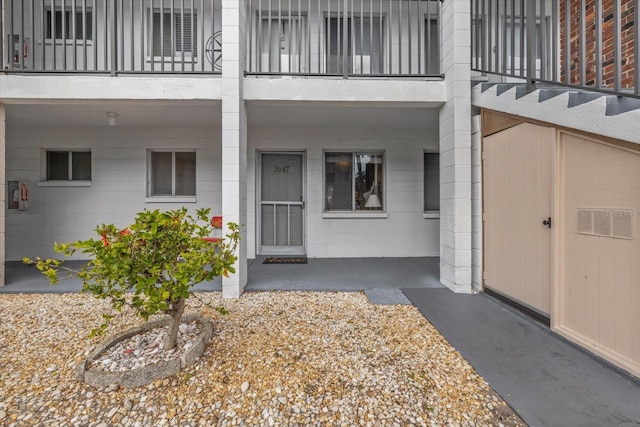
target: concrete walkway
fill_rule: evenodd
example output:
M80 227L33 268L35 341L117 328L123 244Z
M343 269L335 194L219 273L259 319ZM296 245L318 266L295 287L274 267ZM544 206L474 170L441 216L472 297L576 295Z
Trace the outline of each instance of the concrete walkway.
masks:
M439 283L439 258L427 258L308 259L308 264L262 264L263 258L250 261L246 291L294 290L333 291L364 291L374 303L407 303L407 297L421 312L519 414L530 426L569 427L640 426L640 381L618 371L552 333L545 327L507 306L484 295L455 295ZM0 288L0 293L50 293L79 292L82 284L76 279L67 280L52 288L36 268L17 263L7 263L6 274L7 285ZM221 291L220 279L213 282L201 284L195 289L201 291Z
M399 290L403 288L443 288L439 281L439 258L434 257L325 259L309 258L307 264L263 264L265 257L260 257L248 261L248 283L244 291L296 290L301 291L381 291L396 290L390 294L399 295L408 303L407 299ZM76 278L64 279L62 275L58 285L52 287L41 273L33 266L29 266L19 262L7 262L5 277L6 285L0 288L0 293L68 293L79 292L82 287L81 281ZM218 278L211 282L204 282L194 287L195 291L221 291L221 280ZM74 268L80 267L84 261L66 261L65 265Z
M474 367L520 416L531 426L568 427L619 427L640 426L640 380L620 372L552 333L549 329L526 316L483 294L473 295L456 295L446 289L403 289L404 293L421 312L438 330Z

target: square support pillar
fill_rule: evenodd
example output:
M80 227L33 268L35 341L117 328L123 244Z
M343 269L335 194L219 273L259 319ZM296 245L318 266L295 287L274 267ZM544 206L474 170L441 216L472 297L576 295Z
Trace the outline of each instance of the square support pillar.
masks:
M469 2L448 0L443 2L442 7L441 50L442 54L441 67L445 80L447 95L446 104L441 108L439 117L440 127L440 145L441 207L440 230L440 279L443 284L455 292L464 293L472 293L472 215L471 202L472 192L471 135L470 28L470 11Z
M222 7L222 172L222 213L225 223L234 222L240 225L240 242L237 255L238 260L235 266L236 273L222 279L222 292L224 298L238 298L242 293L247 282L247 124L243 93L244 66L246 54L245 25L245 0L222 0Z

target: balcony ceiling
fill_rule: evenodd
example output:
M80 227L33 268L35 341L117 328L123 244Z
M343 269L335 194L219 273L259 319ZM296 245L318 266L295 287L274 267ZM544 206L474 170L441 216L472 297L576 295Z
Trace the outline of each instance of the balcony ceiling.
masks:
M336 129L359 128L394 130L426 130L438 128L439 108L423 108L403 106L385 106L362 103L312 103L308 102L294 103L275 103L269 102L261 103L257 102L248 105L248 123L251 128L309 128Z
M195 127L221 127L221 110L219 102L207 102L169 103L157 101L152 103L129 102L125 103L118 102L61 104L7 104L7 128L19 127L108 127L108 112L113 112L117 114L116 123L118 127L188 128Z
M129 128L221 128L221 107L219 102L205 102L173 103L156 101L152 103L148 102L115 102L68 104L64 103L52 104L7 104L7 125L9 129L21 127L108 127L108 112L113 112L117 114L116 122L118 127ZM336 129L359 128L394 130L430 130L438 127L438 108L398 106L375 106L359 103L267 103L250 103L247 107L249 128L295 128Z

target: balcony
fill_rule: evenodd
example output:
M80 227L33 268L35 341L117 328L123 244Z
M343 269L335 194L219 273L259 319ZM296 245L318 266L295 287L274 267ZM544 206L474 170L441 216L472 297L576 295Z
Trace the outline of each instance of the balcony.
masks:
M247 75L262 76L332 76L345 78L358 77L419 77L440 79L440 52L439 33L440 1L436 0L247 0Z
M537 83L569 87L630 97L640 98L640 68L635 65L639 56L640 35L634 28L640 17L638 2L629 0L532 0L471 0L472 24L472 69L487 74L501 76L508 81L515 79L525 80L530 90Z
M9 73L84 73L116 75L130 73L200 73L215 74L221 72L221 23L220 0L4 0L0 9L0 33L4 37L0 47L0 64L3 71Z

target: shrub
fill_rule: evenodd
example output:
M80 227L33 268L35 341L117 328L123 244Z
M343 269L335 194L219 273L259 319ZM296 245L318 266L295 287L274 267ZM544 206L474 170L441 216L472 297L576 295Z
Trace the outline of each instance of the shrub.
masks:
M119 229L113 224L101 225L96 228L99 238L59 244L55 243L55 250L67 256L82 253L90 258L89 262L78 269L67 268L62 261L51 259L33 261L25 258L25 263L34 263L53 285L58 282L58 274L62 270L83 280L83 291L92 293L97 298L110 300L113 307L120 312L125 305L132 306L145 321L151 315L162 313L170 315L169 333L164 343L164 349L175 348L178 329L185 305L185 301L191 294L191 288L200 282L212 280L220 275L227 276L235 271L233 266L237 259L236 251L240 237L238 224L228 223L228 233L223 239L207 239L213 229L221 226L218 218L209 218L210 209L199 209L193 217L185 208L165 212L146 210L137 214L136 221L127 228ZM91 334L103 333L112 315L103 314L104 323ZM131 298L126 298L128 293L132 294Z

